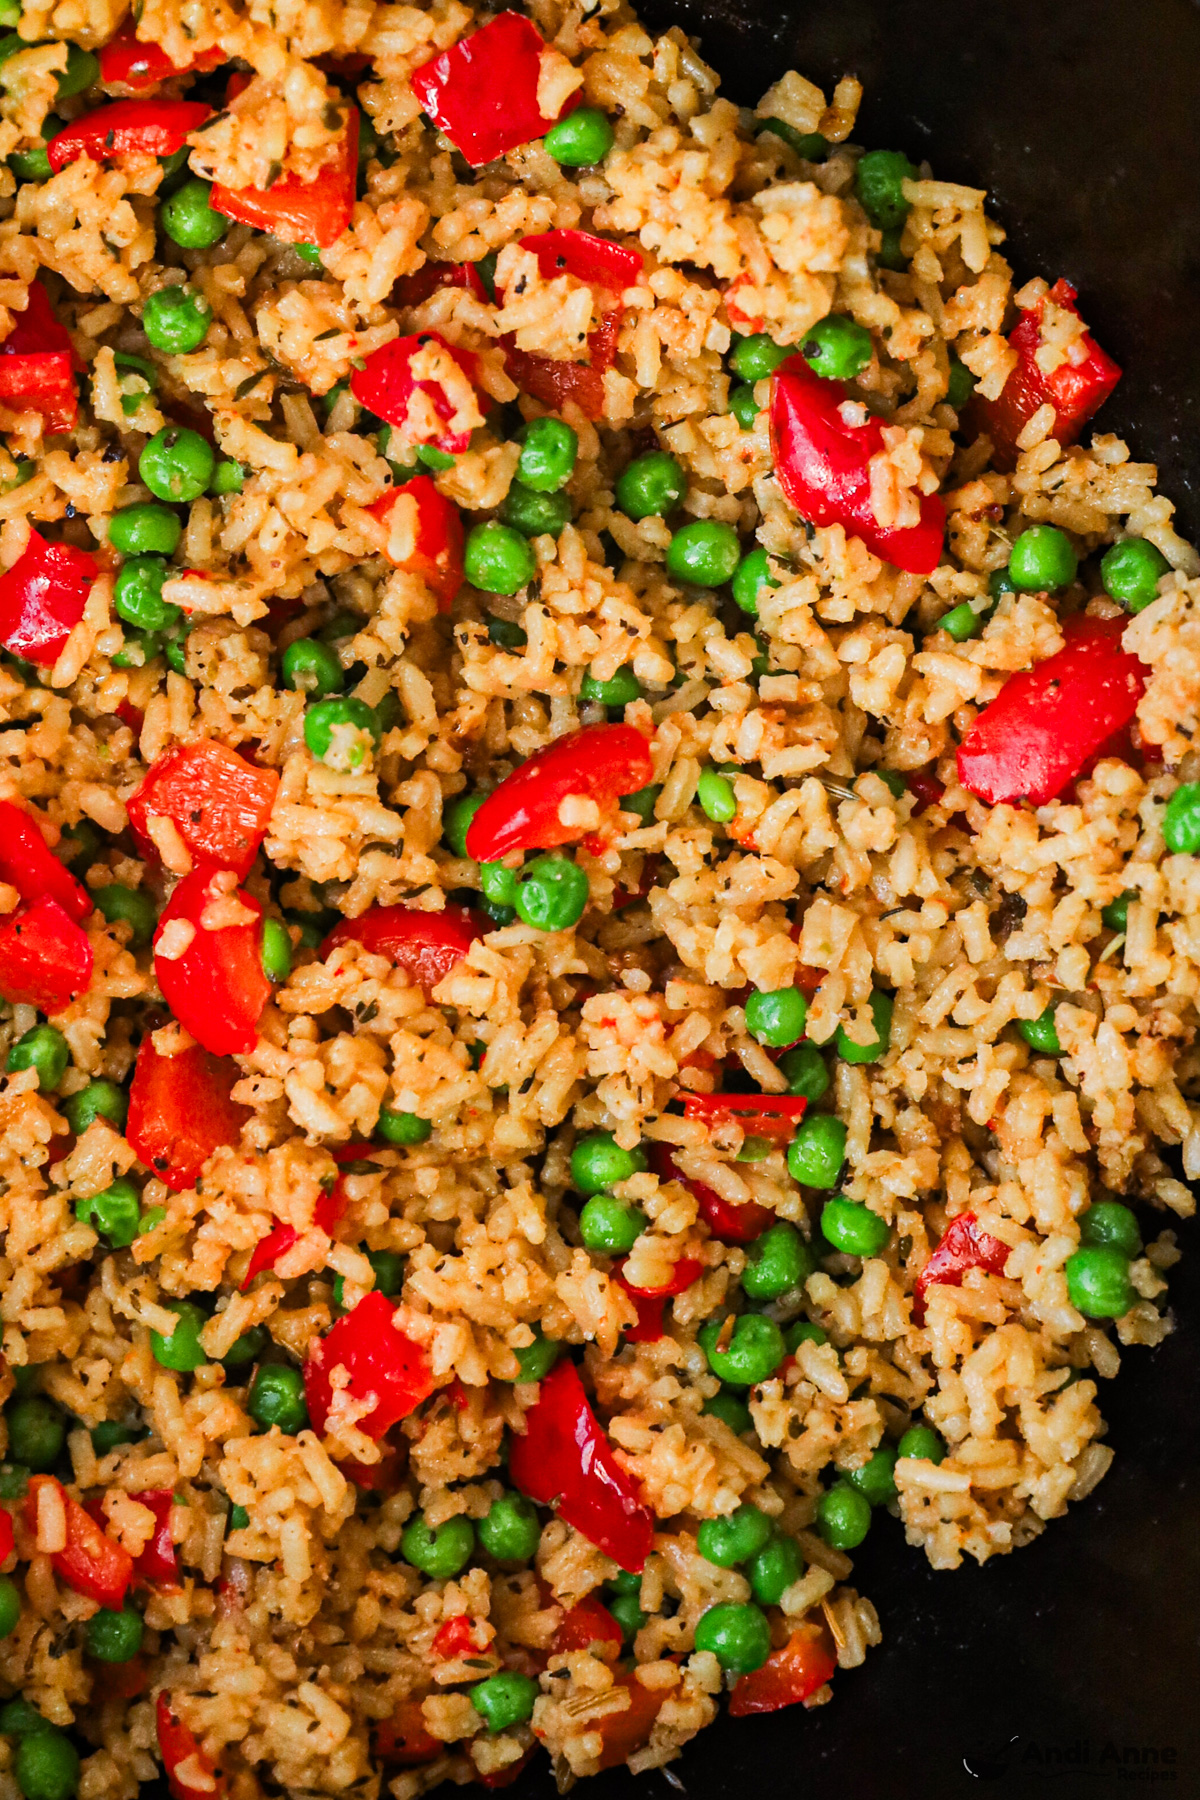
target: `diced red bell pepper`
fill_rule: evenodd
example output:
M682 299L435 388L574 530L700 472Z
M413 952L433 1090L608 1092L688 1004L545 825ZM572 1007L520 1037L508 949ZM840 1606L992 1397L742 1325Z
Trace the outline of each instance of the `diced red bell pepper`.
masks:
M305 181L290 173L283 175L269 188L231 189L220 183L213 183L209 204L216 210L237 221L268 232L286 243L311 243L327 249L347 230L353 213L358 162L359 112L351 105L345 130L339 139L335 151L313 179Z
M439 333L431 330L392 339L371 353L349 379L352 392L362 405L397 429L407 426L411 397L417 388L428 397L439 420L450 421L457 410L439 381L413 378L411 361L423 345L432 342L442 347L474 385L477 368L475 354L448 343ZM468 448L471 432L446 431L427 441L447 454L457 454Z
M541 1380L538 1402L525 1413L525 1432L513 1436L509 1464L510 1476L518 1489L536 1502L553 1506L557 1514L626 1570L641 1573L652 1545L654 1525L651 1511L639 1500L633 1480L618 1466L592 1410L573 1362L563 1359Z
M14 886L25 903L45 898L56 901L73 921L81 925L91 916L93 905L90 895L49 848L33 816L11 801L0 801L0 880Z
M374 1751L383 1763L404 1767L415 1767L434 1760L446 1752L446 1746L431 1736L425 1725L421 1699L409 1698L399 1703L390 1718L379 1723L374 1730Z
M98 51L101 84L107 87L122 86L140 89L150 88L172 78L204 72L218 66L225 55L219 47L212 48L181 67L175 65L160 44L140 41L131 22L115 37Z
M662 1707L671 1690L648 1688L638 1681L635 1674L629 1674L613 1686L624 1686L630 1693L630 1705L626 1710L607 1714L592 1723L589 1729L599 1732L604 1745L599 1761L600 1770L618 1768L647 1743Z
M652 764L646 738L631 725L614 724L591 727L561 738L537 752L502 781L473 816L466 835L467 855L481 862L496 860L512 852L532 848L551 849L580 838L581 828L563 823L559 814L564 801L577 796L594 799L603 813L615 809L619 799L642 788L651 780Z
M1087 332L1079 342L1084 355L1079 362L1065 361L1049 375L1043 374L1035 359L1041 344L1041 325L1045 302L1045 298L1023 313L1008 340L1018 354L1018 362L996 400L974 400L973 414L993 443L993 463L1002 470L1014 468L1019 455L1017 439L1036 412L1048 402L1056 409L1053 436L1062 446L1076 442L1087 423L1113 391L1123 371ZM1075 287L1061 278L1045 296L1055 305L1078 316Z
M35 278L28 286L25 310L15 313L12 328L0 348L0 355L23 357L46 353L60 354L68 358L72 372L83 372L87 366L75 350L68 331L58 318L43 284Z
M441 493L431 476L419 475L401 486L388 491L365 510L387 525L393 509L406 495L416 504L416 526L411 548L402 559L393 561L395 566L419 577L437 597L439 613L449 611L462 584L464 574L463 561L464 532L461 517L455 504Z
M188 1725L174 1712L169 1694L162 1690L156 1700L156 1731L159 1750L173 1800L220 1800L225 1792L225 1784ZM179 1774L180 1769L190 1764L190 1772L212 1779L203 1787L190 1783Z
M93 953L87 935L54 898L39 898L0 920L0 994L14 1004L29 1004L50 1015L61 1011L86 990L92 975Z
M242 1074L234 1062L216 1058L196 1043L172 1058L158 1053L148 1032L140 1044L131 1089L125 1137L142 1163L176 1192L192 1187L207 1161L219 1147L236 1144L252 1110L231 1100L231 1090Z
M501 340L505 351L507 373L520 390L555 412L561 412L568 403L575 404L588 419L600 419L604 409L603 373L615 360L623 309L618 307L609 311L588 337L588 363L561 361L518 350L509 336Z
M337 1459L336 1466L343 1475L365 1491L389 1493L397 1491L407 1466L407 1445L403 1444L386 1449L378 1463L366 1464L350 1458Z
M1039 806L1059 796L1112 734L1131 724L1150 675L1147 666L1121 646L1127 619L1123 616L1111 619L1077 618L1064 624L1065 648L1031 668L1011 676L995 700L980 713L958 748L957 763L961 785L992 805L1025 799Z
M43 666L52 666L84 611L91 586L98 573L98 564L88 552L66 544L49 542L31 528L26 547L14 565L0 577L0 644L13 654Z
M874 555L902 570L929 575L941 559L946 510L939 494L921 495L919 523L908 527L879 526L871 504L870 460L885 449L881 420L870 415L863 424L847 423L842 410L851 403L844 383L816 375L802 355L789 357L772 376L770 402L770 432L776 475L787 498L804 518L819 526L839 525L860 538Z
M257 1040L257 1023L272 991L261 960L261 903L245 890L237 889L237 898L254 916L252 921L205 930L201 920L212 899L213 867L200 866L179 882L161 915L154 937L156 980L175 1018L204 1048L219 1056L251 1053ZM168 959L157 953L165 931L176 920L192 925L195 933L182 955Z
M805 1701L832 1679L837 1667L836 1655L829 1633L822 1627L802 1626L793 1632L787 1644L773 1652L760 1668L740 1676L734 1685L729 1708L731 1718L775 1711Z
M170 1488L134 1493L131 1498L149 1509L155 1515L155 1532L134 1562L134 1575L149 1584L178 1586L180 1580L178 1559L170 1528L170 1516L175 1496Z
M372 1409L354 1421L358 1429L378 1440L396 1423L410 1414L437 1386L424 1349L393 1326L394 1302L373 1289L319 1340L304 1366L305 1393L312 1426L320 1435L325 1431L336 1391L344 1392L355 1402L375 1401ZM350 1379L336 1390L333 1378L340 1368Z
M147 826L150 814L170 817L193 857L220 868L234 870L241 879L248 874L267 829L280 780L276 769L256 767L230 748L214 740L203 740L171 749L153 763L127 805L130 825L142 855L156 861L157 852Z
M274 1268L280 1258L298 1241L299 1234L292 1226L280 1222L255 1247L241 1285L242 1292L247 1290L257 1276L265 1270ZM313 1224L331 1236L345 1209L346 1199L343 1183L340 1177L328 1191L323 1190L313 1208Z
M112 1539L54 1477L42 1473L30 1477L24 1505L25 1524L32 1534L37 1532L38 1496L45 1488L57 1489L66 1514L66 1544L62 1550L51 1554L51 1562L56 1574L72 1588L106 1608L117 1610L121 1608L133 1574L133 1559L123 1547Z
M457 1660L470 1655L477 1655L486 1648L487 1640L485 1635L478 1643L474 1637L475 1623L469 1615L459 1614L445 1621L435 1635L431 1648L434 1656L444 1661Z
M905 777L906 783L915 800L913 811L914 816L920 816L932 806L938 804L944 796L945 791L944 784L928 769L918 769L907 773Z
M427 996L463 958L486 927L481 920L467 909L451 904L438 913L425 912L403 906L373 907L359 917L341 921L323 942L319 953L323 960L342 944L356 941L372 954L387 957L395 966L404 968Z
M5 1509L0 1508L0 1562L1 1566L13 1552L15 1540L12 1515Z
M548 281L565 274L611 293L619 294L637 282L644 270L644 259L638 251L626 248L603 236L575 229L557 229L520 239L521 248L535 252L542 278Z
M475 298L485 301L489 298L477 265L470 263L451 263L428 261L419 270L398 280L392 291L392 302L399 307L412 307L422 304L441 288L466 288Z
M728 1244L742 1244L752 1242L777 1220L775 1214L756 1202L730 1203L705 1184L687 1177L681 1172L667 1147L660 1144L655 1146L651 1154L652 1164L660 1179L680 1181L696 1199L700 1216L713 1236Z
M36 280L29 284L25 311L15 314L12 330L0 346L0 403L17 411L33 410L42 413L45 431L50 434L72 430L78 416L78 398L74 376L85 366L75 351L68 332L55 315L44 286Z
M694 1258L680 1258L675 1265L671 1281L665 1286L656 1289L636 1288L624 1278L624 1261L614 1267L613 1277L632 1301L638 1313L637 1323L625 1330L626 1341L633 1343L658 1341L665 1335L664 1316L666 1300L684 1292L703 1273L703 1265Z
M521 15L507 10L466 38L419 67L410 76L412 88L429 118L474 167L481 166L532 140L542 138L556 120L542 116L537 101L541 59L546 45L535 26ZM581 102L579 90L570 96L557 116L563 117Z
M736 1118L746 1136L762 1136L778 1143L789 1144L808 1104L804 1096L724 1093L702 1094L687 1093L683 1097L685 1119L703 1121L711 1131L718 1124Z
M916 1278L913 1303L913 1321L919 1325L924 1321L928 1290L933 1285L961 1286L964 1274L971 1269L980 1268L997 1275L1003 1275L1010 1252L1010 1246L980 1228L973 1212L964 1212L954 1219Z
M211 115L212 108L201 102L160 99L128 99L114 101L68 124L47 142L47 154L52 170L56 172L83 155L100 164L131 154L166 159L184 148L189 134L197 130Z
M560 1655L587 1649L594 1643L604 1646L604 1660L611 1660L620 1653L623 1637L621 1628L606 1607L592 1594L564 1613L550 1646L550 1655Z

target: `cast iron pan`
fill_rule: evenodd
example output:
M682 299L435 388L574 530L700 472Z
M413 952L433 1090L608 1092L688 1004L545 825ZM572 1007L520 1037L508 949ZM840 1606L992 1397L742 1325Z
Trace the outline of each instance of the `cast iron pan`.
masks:
M880 1514L855 1562L855 1582L878 1606L885 1639L859 1670L837 1675L830 1705L734 1722L723 1716L670 1769L693 1800L953 1800L978 1793L980 1800L1076 1800L1136 1789L1200 1796L1200 1707L1197 1703L1200 1544L1195 1493L1200 1483L1200 1231L1184 1227L1185 1258L1170 1279L1177 1331L1156 1352L1131 1351L1100 1399L1118 1459L1097 1492L1022 1551L952 1573L933 1573L893 1519ZM1200 15L1183 0L828 0L641 0L642 14L655 29L677 22L698 38L730 97L750 104L789 65L829 88L843 71L858 74L867 90L855 141L930 158L938 175L989 188L1018 277L1067 275L1079 289L1085 316L1126 374L1097 424L1129 437L1135 458L1155 461L1187 533L1200 529L1200 362L1194 337L1200 317L1200 207L1196 123L1200 108ZM661 1773L634 1780L621 1770L586 1785L587 1800L673 1800ZM554 1791L542 1758L514 1796L542 1800Z

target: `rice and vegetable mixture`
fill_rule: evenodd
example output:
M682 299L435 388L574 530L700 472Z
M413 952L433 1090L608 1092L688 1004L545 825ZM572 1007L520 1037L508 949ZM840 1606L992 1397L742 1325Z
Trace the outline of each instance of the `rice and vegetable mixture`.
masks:
M733 105L679 29L654 40L619 0L533 0L528 14L349 0L289 4L0 0L0 716L1 1350L0 1800L129 1800L164 1765L177 1800L286 1791L409 1798L444 1779L505 1785L544 1747L559 1779L665 1763L714 1716L820 1704L881 1633L849 1557L883 1508L940 1570L1018 1547L1098 1483L1111 1460L1097 1398L1125 1348L1161 1340L1176 1223L1194 1204L1160 1150L1200 1174L1195 1001L1200 973L1200 561L1122 441L1086 428L1119 377L1064 279L1015 286L982 194L852 140L860 86L783 75L753 112Z

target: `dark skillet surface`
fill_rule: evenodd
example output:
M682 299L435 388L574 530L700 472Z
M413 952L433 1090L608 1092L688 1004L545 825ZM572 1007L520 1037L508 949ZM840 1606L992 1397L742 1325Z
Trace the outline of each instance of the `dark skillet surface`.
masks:
M838 1674L829 1706L733 1723L724 1716L671 1766L693 1800L771 1793L772 1800L1034 1800L1043 1793L1067 1800L1147 1788L1200 1796L1200 1705L1197 1701L1200 1546L1195 1488L1200 1481L1200 1284L1194 1227L1181 1234L1187 1255L1170 1282L1178 1329L1157 1352L1131 1351L1100 1399L1118 1460L1096 1493L1018 1554L936 1575L884 1514L855 1558L855 1582L878 1606L885 1640L858 1671ZM867 90L855 141L930 158L938 175L988 187L1019 277L1067 275L1079 288L1085 316L1127 372L1098 425L1128 435L1135 458L1156 461L1186 531L1200 530L1200 361L1193 338L1200 316L1200 199L1196 119L1200 109L1200 15L1182 0L955 0L791 0L791 5L642 0L643 17L657 29L678 22L699 39L730 97L750 103L789 65L829 87L841 72L857 73ZM585 1785L589 1800L670 1800L661 1773L633 1781L623 1770ZM513 1792L518 1800L554 1792L541 1758Z

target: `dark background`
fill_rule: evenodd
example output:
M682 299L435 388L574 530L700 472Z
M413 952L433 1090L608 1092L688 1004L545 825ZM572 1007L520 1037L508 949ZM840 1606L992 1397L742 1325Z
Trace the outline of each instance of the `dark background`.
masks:
M1097 1492L1019 1554L935 1575L892 1519L878 1514L853 1578L878 1606L885 1639L860 1670L838 1675L829 1706L734 1723L723 1717L671 1766L693 1800L802 1795L805 1800L1034 1800L1043 1793L1067 1800L1137 1789L1200 1797L1199 1512L1200 1290L1195 1227L1182 1232L1186 1256L1170 1283L1178 1330L1159 1350L1126 1352L1122 1374L1100 1396L1118 1459ZM1086 320L1127 373L1097 424L1129 436L1135 457L1155 461L1186 533L1200 530L1200 361L1194 340L1200 311L1200 15L1183 0L789 0L641 0L642 17L657 30L676 22L696 36L731 97L751 104L790 65L830 89L840 73L858 74L867 90L854 141L930 159L938 176L988 187L1019 278L1065 275L1077 285ZM622 1771L587 1784L588 1800L671 1800L661 1772L634 1781ZM540 1773L513 1790L515 1800L541 1800L554 1790L540 1758Z

